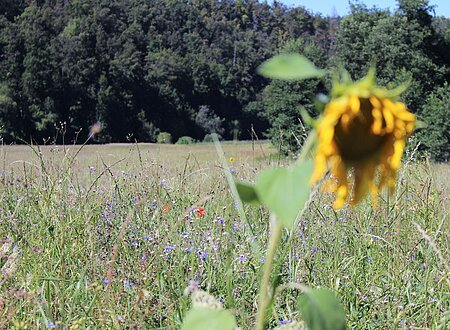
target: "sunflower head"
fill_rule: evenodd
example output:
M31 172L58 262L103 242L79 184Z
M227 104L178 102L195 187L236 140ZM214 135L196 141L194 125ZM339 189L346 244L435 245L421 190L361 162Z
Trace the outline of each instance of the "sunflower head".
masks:
M325 110L317 125L318 144L315 156L315 168L312 178L313 184L323 177L329 164L332 177L328 182L327 186L337 194L334 208L341 208L345 203L349 195L349 185L348 174L353 169L353 192L351 200L352 204L357 204L369 190L375 204L379 191L385 184L392 190L395 186L397 169L399 169L407 138L413 131L416 119L414 115L410 113L404 103L397 101L399 94L406 89L404 85L392 90L387 90L376 85L374 70L370 70L367 76L357 82L352 82L348 79L339 82L334 80L331 101L325 106Z

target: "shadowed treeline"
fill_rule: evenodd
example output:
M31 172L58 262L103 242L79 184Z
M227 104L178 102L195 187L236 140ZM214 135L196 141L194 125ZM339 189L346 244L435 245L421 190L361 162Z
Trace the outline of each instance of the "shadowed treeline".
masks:
M0 133L5 143L19 143L33 139L39 143L54 140L57 130L70 141L77 137L84 141L87 132L76 133L98 121L103 124L103 132L95 138L97 142L155 141L159 132L169 132L175 141L182 136L190 136L198 140L215 130L228 139L238 136L243 139L251 138L251 124L259 135L264 132L286 151L295 150L304 128L299 119L299 108L302 104L311 114L315 115L310 99L329 83L329 77L323 81L288 82L268 81L257 74L256 69L263 61L280 51L301 52L322 68L344 66L355 79L363 76L371 60L375 60L380 83L395 85L406 80L412 83L404 99L414 113L429 124L426 134L418 134L422 148L429 150L435 159L448 160L449 150L448 122L449 78L449 19L432 16L432 8L427 1L408 0L400 1L395 12L353 5L351 14L345 17L323 17L300 7L296 8L254 0L228 1L203 1L85 0L65 1L59 0L15 1L7 0L0 7Z

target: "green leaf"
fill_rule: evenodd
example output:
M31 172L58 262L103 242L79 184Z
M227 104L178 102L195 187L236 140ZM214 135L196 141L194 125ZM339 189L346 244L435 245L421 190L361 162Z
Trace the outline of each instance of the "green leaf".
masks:
M342 330L346 329L346 322L344 309L335 295L328 289L321 288L319 289L313 289L307 290L301 295L297 301L297 306L303 319L310 330Z
M309 160L289 168L273 168L262 171L258 177L255 188L260 201L276 214L278 221L287 228L292 228L298 214L303 208L309 197L310 190L309 183L313 170L313 160Z
M316 68L314 64L305 57L299 54L282 54L273 57L262 64L258 69L259 74L268 78L287 80L298 80L323 77L326 71Z
M416 129L420 129L427 128L428 126L426 122L420 120L416 120L415 130Z
M260 202L254 186L255 185L248 183L244 182L240 181L242 182L236 182L236 187L239 195L242 201L246 203L252 203L259 204Z
M187 314L183 322L181 329L184 330L234 330L236 326L236 322L234 316L227 310L216 310L208 308L197 307L190 310Z

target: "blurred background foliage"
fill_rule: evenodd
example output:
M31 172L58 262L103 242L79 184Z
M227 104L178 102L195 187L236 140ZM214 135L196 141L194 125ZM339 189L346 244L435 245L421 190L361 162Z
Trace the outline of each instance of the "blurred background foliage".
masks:
M427 150L435 160L449 160L449 129L448 131L450 63L450 18L434 16L433 7L425 0L399 0L395 12L353 4L349 15L342 17L324 17L300 7L288 7L276 1L271 3L255 0L190 0L72 0L3 0L0 5L0 134L4 143L19 143L32 140L53 142L63 122L66 141L87 136L88 132L76 133L98 121L103 124L103 133L95 137L96 142L124 142L128 141L155 142L160 132L170 132L173 142L185 135L199 141L214 131L226 138L250 139L255 131L261 138L271 138L281 151L287 153L297 150L307 128L302 122L299 110L303 107L313 116L318 115L311 102L316 94L326 90L330 80L293 82L269 81L256 73L256 69L263 61L280 52L301 52L322 68L345 67L355 80L365 74L372 60L376 61L379 83L394 86L406 80L410 81L411 87L404 95L404 100L413 112L428 124L428 128L417 133L421 150Z

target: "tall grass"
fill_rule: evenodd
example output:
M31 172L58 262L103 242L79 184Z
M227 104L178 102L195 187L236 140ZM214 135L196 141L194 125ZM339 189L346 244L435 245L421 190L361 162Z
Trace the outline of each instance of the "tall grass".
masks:
M239 325L244 329L251 328L255 321L257 294L268 233L268 212L260 207L244 206L252 229L247 228L238 213L213 146L134 145L87 146L78 153L76 146L27 147L23 146L1 148L0 201L0 251L2 274L0 285L0 328L135 328L178 329L189 306L189 299L183 293L188 286L198 286L214 295L236 315ZM385 194L377 210L365 202L355 209L345 208L337 213L331 208L332 196L318 192L293 233L283 234L283 263L280 267L280 281L287 284L278 294L272 317L272 326L300 319L295 307L297 282L312 286L325 286L335 290L347 313L348 327L360 329L403 329L448 328L450 299L449 264L450 223L448 216L450 166L417 161L408 163L403 169L396 194L390 197ZM226 155L237 160L230 165L235 178L253 180L261 169L278 161L267 144L255 145L224 145ZM202 217L199 208L205 209Z

